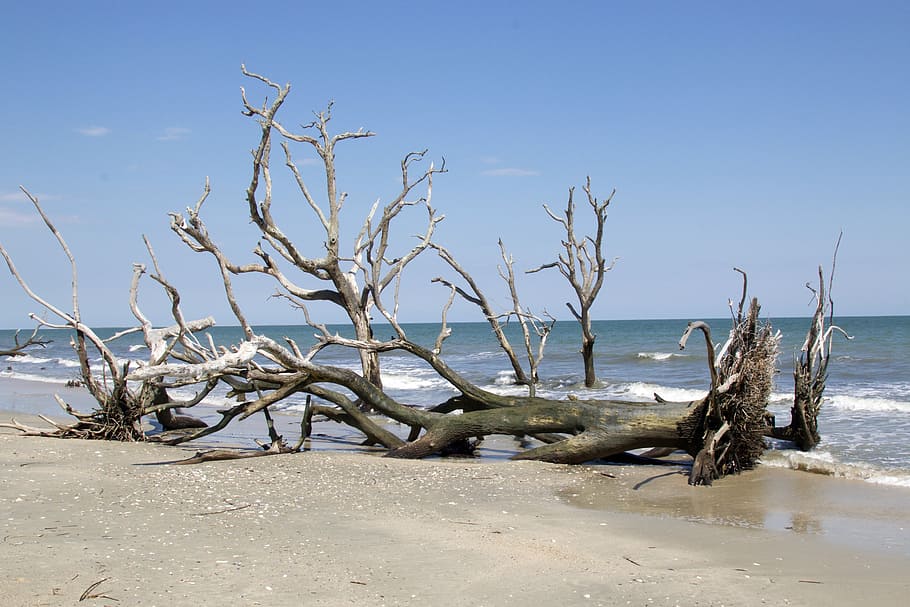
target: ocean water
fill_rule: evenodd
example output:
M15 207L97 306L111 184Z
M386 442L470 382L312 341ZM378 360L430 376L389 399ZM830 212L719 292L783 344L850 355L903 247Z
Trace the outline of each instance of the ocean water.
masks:
M762 463L910 488L910 317L841 317L835 322L855 339L835 337L825 402L818 422L823 441L814 452L803 454L771 443ZM589 390L583 387L579 326L573 321L558 322L550 336L540 370L539 396L564 399L570 393L579 397L647 401L656 393L669 400L690 400L702 397L710 384L702 339L693 340L683 352L676 345L686 327L686 320L597 321L596 365L600 385ZM475 384L500 393L524 393L523 389L512 384L510 367L486 323L455 323L443 349L443 358ZM425 364L405 354L383 354L383 373L385 389L402 403L431 407L456 393ZM28 355L1 360L0 375L61 384L80 375L66 331L44 331L44 336L54 341L45 348L32 349ZM778 374L770 408L783 426L788 422L793 388L792 365L810 323L806 318L771 319L771 325L783 333ZM313 329L305 326L269 326L256 329L275 338L291 337L303 347L312 342ZM142 360L147 356L140 335L130 335L111 344L119 357ZM349 350L333 347L319 354L318 361L357 369L356 356ZM412 324L404 326L410 339L429 346L436 340L437 324ZM237 327L215 327L209 331L216 344L232 344L241 337ZM729 319L709 320L716 340L722 341L731 325ZM281 406L290 413L302 406L302 397L294 397ZM12 343L13 331L0 331L0 346ZM509 329L516 351L523 347L515 327ZM223 405L223 398L214 396L209 403ZM378 336L389 330L379 325L375 330ZM99 331L101 336L116 333L115 329ZM344 334L346 327L332 327Z

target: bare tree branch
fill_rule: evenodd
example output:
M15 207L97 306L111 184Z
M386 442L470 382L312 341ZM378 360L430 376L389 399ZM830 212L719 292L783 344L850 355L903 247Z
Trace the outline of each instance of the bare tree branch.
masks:
M25 355L25 350L34 347L39 347L44 348L53 341L46 339L39 335L39 331L40 327L35 326L30 336L23 341L19 340L20 330L16 331L13 337L13 345L5 348L0 348L0 357L12 357ZM1 250L3 245L0 245Z

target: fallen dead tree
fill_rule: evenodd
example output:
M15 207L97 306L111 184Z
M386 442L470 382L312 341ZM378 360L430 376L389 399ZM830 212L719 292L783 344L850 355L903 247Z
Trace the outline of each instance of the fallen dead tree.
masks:
M781 336L760 319L759 300L747 298L746 279L738 308L732 310L728 337L718 347L706 322L691 322L679 342L682 349L696 332L706 341L706 396L691 402L669 402L657 395L649 402L539 398L533 390L551 323L541 321L519 302L511 259L500 242L503 263L499 274L509 286L513 307L499 315L469 273L461 267L448 250L432 241L435 226L441 219L429 203L433 175L441 171L431 167L414 182L408 178L408 166L423 155L408 155L402 163L402 191L377 220L375 204L357 235L352 258L339 255L338 219L344 197L334 183L334 143L369 135L360 131L333 136L326 130L330 113L317 114L315 137L287 132L275 116L289 89L245 72L278 92L274 104L256 108L243 98L247 114L258 118L263 134L253 156L253 177L248 192L248 211L264 237L253 251L259 262L241 265L230 260L210 235L200 213L210 187L185 214L171 214L171 227L189 248L214 258L226 298L244 337L236 344L216 344L206 332L215 319L185 320L178 290L163 275L149 241L145 243L155 271L149 275L145 265L136 263L130 288L130 307L146 345L150 356L142 365L118 359L105 341L81 321L75 258L35 197L25 191L66 255L72 268L73 312L62 309L32 291L1 245L0 252L25 293L61 322L38 321L45 326L70 329L86 386L99 405L95 411L80 414L58 398L59 403L77 422L43 429L7 423L25 434L116 440L158 440L177 445L212 435L238 420L261 414L269 434L260 451L234 454L243 457L299 452L317 417L345 424L362 431L366 444L384 446L389 457L416 458L470 449L470 441L497 434L533 439L513 458L572 464L619 455L631 449L652 448L684 451L694 458L689 483L699 485L754 466L765 447L767 434L809 445L801 436L817 437L816 419L828 357L819 365L817 338L831 339L816 319L810 332L807 383L798 379L796 403L803 403L798 423L787 429L772 427L767 409ZM269 152L275 136L312 146L326 168L328 211L323 211L302 179L285 145L286 161L305 200L327 234L325 257L305 257L273 219ZM528 387L528 396L508 396L481 389L444 362L445 339L452 333L445 320L456 294L477 305L509 357L518 384ZM443 278L435 279L450 290L433 348L413 342L398 317L401 275L407 262L429 249L468 286ZM268 274L280 286L282 296L300 309L317 334L316 344L305 351L291 339L282 343L253 330L235 296L233 280L248 273ZM458 395L442 403L401 404L384 391L378 377L379 354L396 350L421 359L454 388ZM427 212L426 231L400 257L390 252L390 221L409 206L423 206ZM276 432L270 410L295 393L308 395L298 442L290 445ZM167 293L173 325L155 329L139 307L139 286L146 274ZM346 308L354 326L354 337L342 337L310 318L307 301L329 301ZM236 403L219 411L221 419L208 426L176 410L196 406L220 385ZM361 371L320 363L319 353L328 346L348 347L361 362ZM511 318L521 323L528 368L523 366L500 326ZM315 288L294 284L280 265L282 261L329 285ZM377 312L393 329L390 339L376 340L368 321ZM151 436L142 419L155 414L165 428L181 427L182 433ZM386 429L387 418L411 428L406 439ZM176 388L193 387L196 396L181 402L169 396ZM200 453L192 461L231 458L230 452ZM90 349L100 356L105 367L99 377L91 367ZM418 184L426 184L427 196L409 201L407 197ZM261 183L265 184L265 199L255 197ZM598 267L607 270L598 250Z
M708 326L701 322L691 323L681 342L682 347L692 331L703 331L709 351L710 388L705 398L689 402L669 402L656 396L655 402L637 403L620 401L564 400L509 396L487 392L470 383L446 365L436 353L404 339L365 344L324 333L325 342L384 351L404 350L424 360L462 393L432 410L401 405L354 371L317 364L269 338L257 335L250 342L264 355L280 363L279 369L258 369L247 372L245 380L272 386L271 396L239 404L221 413L225 421L267 410L275 395L294 391L309 392L336 404L347 416L331 416L363 431L372 443L387 447L389 457L420 458L439 453L466 439L496 434L544 438L542 444L516 454L513 458L561 463L581 463L645 447L664 447L686 451L696 459L689 482L706 485L722 475L752 468L763 450L767 416L766 405L775 368L779 335L758 319L760 307L753 299L747 313L736 316L729 338L715 359ZM411 427L413 440L405 441L382 429L373 416L356 418L349 414L358 410L351 399L326 388L327 384L346 388L381 414ZM200 438L216 430L216 425L170 441L175 444Z

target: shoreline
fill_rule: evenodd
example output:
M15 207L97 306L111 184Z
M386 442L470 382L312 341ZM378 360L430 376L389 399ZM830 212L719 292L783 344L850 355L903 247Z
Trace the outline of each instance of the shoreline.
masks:
M179 466L163 465L192 455L201 445L126 444L16 436L13 430L0 429L0 545L0 601L17 605L52 605L75 602L95 581L106 580L92 591L118 600L96 599L92 604L191 604L433 605L454 602L475 605L561 604L566 605L738 605L777 604L804 605L903 604L910 589L910 504L905 489L767 467L722 479L710 488L689 486L677 467L602 465L563 466L536 462L507 462L508 439L484 445L490 455L480 459L390 460L366 453L354 438L325 433L314 439L315 449L300 454ZM12 387L14 411L0 411L0 419L35 423L36 417L22 408L39 400L42 384ZM46 398L55 390L69 400L69 389L43 384ZM253 444L240 430L233 438ZM296 425L295 416L281 422Z

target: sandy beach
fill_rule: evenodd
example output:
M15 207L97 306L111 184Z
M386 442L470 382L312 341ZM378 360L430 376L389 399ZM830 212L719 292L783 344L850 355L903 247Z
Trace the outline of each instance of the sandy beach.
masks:
M690 488L678 468L643 466L567 466L497 459L404 461L336 449L345 442L325 439L314 450L294 455L178 466L167 463L192 455L197 448L33 438L0 429L0 602L5 605L75 605L169 605L856 605L903 605L910 590L910 490L763 467L705 488ZM0 413L1 420L37 421L23 410L21 392L13 411Z

